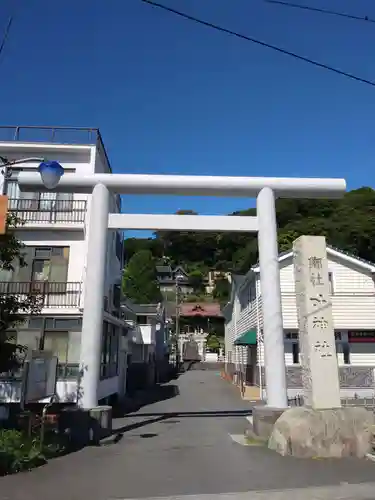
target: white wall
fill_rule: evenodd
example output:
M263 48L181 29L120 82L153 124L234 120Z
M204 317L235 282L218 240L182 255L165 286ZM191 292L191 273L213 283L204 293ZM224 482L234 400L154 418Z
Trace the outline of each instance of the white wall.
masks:
M332 297L333 319L335 329L375 329L375 288L372 273L361 268L340 260L336 257L330 256L328 252L328 267L333 279L333 293ZM289 329L298 327L297 318L297 313L294 288L294 270L292 260L283 263L280 272L280 279L281 283L283 316L284 328Z
M375 343L350 343L350 364L358 366L375 366Z
M359 264L349 262L332 253L327 248L329 271L332 275L333 289L332 301L333 309L333 317L335 330L341 332L342 340L347 341L347 330L375 330L375 287L372 273ZM256 312L256 300L248 297L248 301L241 311L240 303L249 288L249 284L240 290L235 290L235 299L231 316L226 322L225 332L226 354L226 361L229 362L227 353L232 352L232 362L240 359L239 353L241 348L234 348L233 343L236 338L249 329L257 327ZM294 282L294 271L292 258L280 262L280 275L284 331L298 331L298 326ZM375 366L375 343L350 343L350 364L358 366ZM285 344L285 359L286 365L293 365L292 343L288 340ZM258 343L258 359L260 363L264 363L263 343ZM262 329L263 319L261 301L261 296L258 301L259 313L259 325ZM340 344L338 344L338 361L340 365L344 365L344 358ZM259 273L257 274L257 284L260 293ZM253 279L250 272L248 279Z

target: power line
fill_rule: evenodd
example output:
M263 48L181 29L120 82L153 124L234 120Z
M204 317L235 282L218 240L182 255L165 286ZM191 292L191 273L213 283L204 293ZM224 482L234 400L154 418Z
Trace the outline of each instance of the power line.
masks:
M2 54L3 53L6 42L9 36L10 31L13 20L13 17L11 16L8 21L1 43L0 48L0 58Z
M233 36L276 51L283 54L308 63L315 66L335 73L346 77L375 87L375 82L341 70L320 62L311 59L297 54L277 46L273 45L267 43L239 33L198 18L164 5L153 1L154 0L141 0L142 2L172 13L194 22Z
M359 16L331 10L313 7L312 6L297 4L290 2L279 0L264 0L266 3L275 4L288 7L302 9L302 10L313 11L318 13L325 14L342 17L354 20L363 21L371 23L375 23L375 19L372 19L367 16Z

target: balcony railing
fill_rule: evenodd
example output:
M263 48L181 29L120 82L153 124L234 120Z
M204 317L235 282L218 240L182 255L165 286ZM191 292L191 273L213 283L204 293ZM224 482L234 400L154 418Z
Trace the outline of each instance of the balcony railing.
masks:
M41 296L43 307L50 308L73 308L80 307L82 284L79 282L36 282L0 282L0 295L9 295L26 296L30 295Z
M9 210L26 223L48 224L55 223L70 223L75 224L84 223L86 212L86 200L48 200L22 199L10 198L8 201Z

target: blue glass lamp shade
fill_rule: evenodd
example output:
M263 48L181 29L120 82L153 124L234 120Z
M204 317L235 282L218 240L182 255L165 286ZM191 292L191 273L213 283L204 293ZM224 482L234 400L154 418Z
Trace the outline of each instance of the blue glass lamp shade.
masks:
M61 178L64 173L63 167L56 161L44 161L39 165L38 170L41 176L44 186L48 189L54 189L58 184Z

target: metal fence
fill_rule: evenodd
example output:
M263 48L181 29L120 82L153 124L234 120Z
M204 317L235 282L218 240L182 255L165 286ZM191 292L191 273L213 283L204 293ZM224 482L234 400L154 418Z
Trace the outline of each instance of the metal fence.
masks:
M101 136L99 130L95 128L65 127L31 126L0 126L0 141L7 142L13 141L24 142L42 142L68 144L89 144L96 145L98 141L102 143Z
M54 223L84 223L86 214L86 200L48 200L24 199L9 198L8 203L9 211L13 213L26 224L29 223L39 223L43 224Z
M359 406L374 410L375 410L375 396L371 397L364 398L358 397L347 397L341 398L341 405L344 407L357 407ZM304 399L303 395L298 395L293 398L288 398L288 405L292 407L304 406Z

